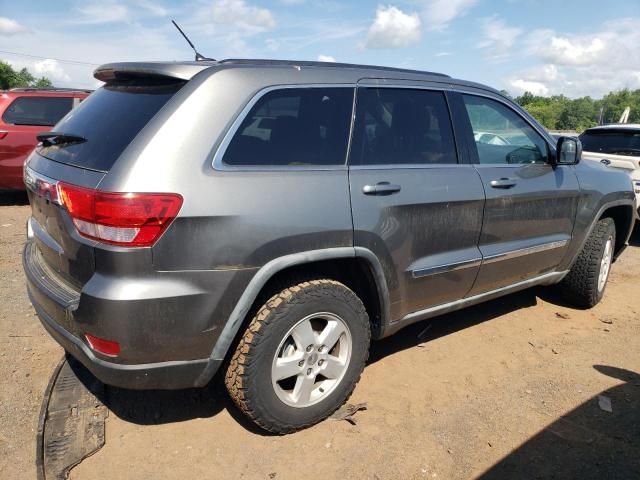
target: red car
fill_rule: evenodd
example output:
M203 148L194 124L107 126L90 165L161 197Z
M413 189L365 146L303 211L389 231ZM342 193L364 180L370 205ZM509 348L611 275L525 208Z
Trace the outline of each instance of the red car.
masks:
M54 89L17 88L6 91L0 91L0 190L24 190L23 175L23 163L39 141L35 137L40 133L50 130L56 123L90 94L91 90L61 89Z

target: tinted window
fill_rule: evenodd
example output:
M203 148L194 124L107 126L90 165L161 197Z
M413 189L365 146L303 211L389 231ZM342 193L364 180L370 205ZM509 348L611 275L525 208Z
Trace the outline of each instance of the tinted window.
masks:
M223 158L225 164L237 166L332 165L340 165L345 163L352 107L353 89L347 88L300 88L276 90L265 94L254 106L245 118L228 146Z
M149 121L185 82L181 82L168 85L108 84L94 92L85 100L62 122L57 126L56 130L68 134L78 135L86 139L87 142L38 148L39 153L53 160L99 171L108 171L123 151Z
M4 113L2 118L5 123L19 125L48 126L52 126L59 122L72 108L73 104L73 98L69 97L38 97L26 96L15 99L9 106Z
M636 156L640 155L640 131L628 130L603 129L601 130L594 130L585 132L579 137L583 145L583 150L593 152L599 152L624 155L631 155Z
M424 90L385 88L360 88L358 92L355 132L350 163L354 165L409 164L427 164L456 163L457 159L449 113L443 93Z
M498 102L487 98L468 95L463 95L464 101L472 127L480 164L506 164L543 163L547 161L547 143L525 120L512 110Z

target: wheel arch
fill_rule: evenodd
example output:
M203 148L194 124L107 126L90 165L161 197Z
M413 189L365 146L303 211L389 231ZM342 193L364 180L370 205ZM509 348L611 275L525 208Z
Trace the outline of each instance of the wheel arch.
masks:
M372 329L372 338L380 338L389 320L389 296L385 277L382 266L376 256L370 250L360 247L338 247L333 248L295 253L272 260L259 269L247 286L228 319L214 346L207 365L197 382L197 386L204 386L210 381L221 361L225 359L231 347L254 311L272 295L283 288L287 279L303 279L323 277L340 281L353 290L362 300L369 315Z
M619 205L606 206L597 219L610 218L614 221L616 232L616 242L614 254L614 258L617 258L624 249L632 231L635 218L633 205L627 204L617 204Z

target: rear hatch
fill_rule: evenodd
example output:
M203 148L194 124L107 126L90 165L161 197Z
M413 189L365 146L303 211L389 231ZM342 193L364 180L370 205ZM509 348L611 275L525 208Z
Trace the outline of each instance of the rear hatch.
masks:
M178 79L166 77L137 77L111 81L91 95L52 129L50 137L41 142L25 167L25 180L32 210L29 229L36 248L31 248L31 260L39 263L42 268L53 270L58 280L79 290L89 279L95 270L95 241L80 235L67 210L61 204L59 183L97 190L101 181L127 147L157 113L186 82Z

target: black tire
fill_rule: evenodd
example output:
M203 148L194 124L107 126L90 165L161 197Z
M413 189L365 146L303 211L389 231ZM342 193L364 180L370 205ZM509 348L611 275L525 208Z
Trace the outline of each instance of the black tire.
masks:
M571 270L559 285L559 290L566 299L575 306L583 308L590 308L599 303L603 296L606 288L606 282L603 288L598 288L601 265L607 242L611 241L612 249L615 245L616 230L614 220L610 218L600 219L591 233Z
M276 434L287 434L314 425L329 416L348 399L359 380L368 356L371 333L369 319L363 304L356 294L340 282L328 279L316 279L302 282L284 289L269 299L256 313L240 340L227 368L225 382L228 392L239 409L263 429ZM317 403L300 408L286 404L278 395L272 381L272 365L277 352L282 350L281 343L300 320L319 312L326 312L338 316L347 327L351 338L351 356L343 375L329 393Z

